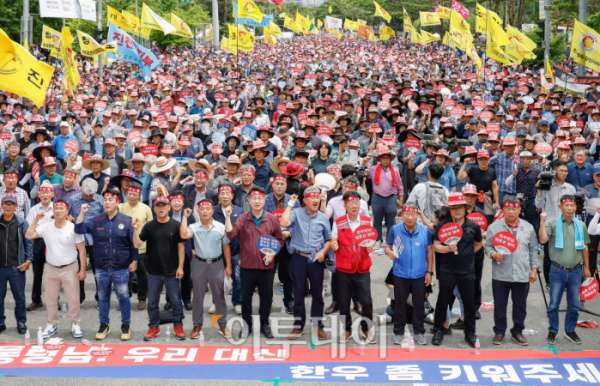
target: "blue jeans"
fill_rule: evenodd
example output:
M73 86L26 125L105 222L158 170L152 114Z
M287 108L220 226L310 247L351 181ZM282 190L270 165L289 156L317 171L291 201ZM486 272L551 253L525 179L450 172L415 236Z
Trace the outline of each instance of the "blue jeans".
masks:
M395 220L397 212L397 198L395 194L387 197L383 197L375 194L372 197L373 224L378 233L378 241L384 241L388 238L383 236L383 222L384 216L386 221L387 233L395 224Z
M232 276L232 305L234 306L242 304L241 281L240 274L240 266L239 268L240 260L240 255L236 254L231 256L231 261L233 273Z
M4 302L7 291L7 282L10 283L10 287L15 301L15 317L16 321L26 323L27 319L26 317L25 288L26 277L25 272L20 272L17 266L10 266L8 267L0 267L0 325L4 325L6 320Z
M105 324L110 324L109 314L110 310L111 284L114 285L116 296L119 302L121 313L121 322L124 324L131 324L131 308L129 294L129 269L116 270L110 269L106 270L102 269L96 269L96 278L98 285L99 307L99 315L100 323Z
M567 272L553 265L550 267L550 303L547 312L549 320L549 332L558 333L559 325L559 307L561 302L564 289L567 288L567 309L565 317L565 332L571 332L575 331L578 318L578 313L580 306L579 294L582 277L582 269L580 266L577 270Z
M179 280L173 275L156 275L148 273L148 302L147 306L149 318L149 327L159 327L160 323L159 302L162 289L164 283L166 293L171 301L172 306L173 322L174 326L182 325L183 313L183 308L181 298L181 290Z
M465 314L464 307L458 288L459 287L455 287L453 291L455 298L459 301L460 313L460 314L463 318ZM451 320L451 311L449 307L448 306L446 313L446 322L450 322Z

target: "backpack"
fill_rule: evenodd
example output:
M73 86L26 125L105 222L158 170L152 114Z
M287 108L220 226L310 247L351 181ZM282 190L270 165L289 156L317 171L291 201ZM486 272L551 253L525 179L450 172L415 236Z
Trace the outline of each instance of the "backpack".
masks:
M427 199L425 207L422 211L428 219L433 219L435 211L443 207L447 202L447 198L444 189L446 189L442 186L431 185L429 182L425 182L426 192Z

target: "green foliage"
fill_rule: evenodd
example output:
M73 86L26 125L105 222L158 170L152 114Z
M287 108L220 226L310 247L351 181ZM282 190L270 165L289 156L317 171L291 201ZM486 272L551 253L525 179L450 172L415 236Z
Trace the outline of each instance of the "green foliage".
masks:
M0 28L2 28L13 41L20 43L21 19L23 12L23 1L0 0ZM33 43L40 44L41 42L43 23L56 30L60 30L62 27L62 19L49 18L43 19L39 17L39 1L30 1L30 14L38 14L33 17L33 29L32 33L33 39L28 43L33 44Z
M594 13L596 14L589 15L587 19L587 26L593 29L598 32L600 32L600 13Z
M551 62L556 63L561 62L565 57L565 52L566 46L564 42L564 36L551 36L550 51L549 56ZM540 65L544 65L544 49L539 46L532 51L536 55L536 59L524 60L523 65L535 64ZM530 38L534 42L540 39L538 35L534 32L541 30L536 28L536 30L525 33L526 36Z

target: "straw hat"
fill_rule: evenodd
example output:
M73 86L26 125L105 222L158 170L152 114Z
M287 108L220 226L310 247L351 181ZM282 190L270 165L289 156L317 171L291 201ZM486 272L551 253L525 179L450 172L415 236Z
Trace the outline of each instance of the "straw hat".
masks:
M107 160L102 159L102 155L95 154L90 158L82 162L82 166L84 169L91 170L91 163L94 162L101 162L102 166L101 171L110 167L110 162Z
M157 158L155 165L150 168L150 172L153 173L159 173L170 169L174 166L177 161L174 159L168 159L162 156Z

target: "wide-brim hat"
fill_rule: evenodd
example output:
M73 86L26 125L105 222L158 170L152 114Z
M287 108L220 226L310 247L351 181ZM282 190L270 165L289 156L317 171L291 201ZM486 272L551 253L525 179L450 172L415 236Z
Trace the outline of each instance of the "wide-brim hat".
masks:
M282 174L290 176L293 176L298 174L304 170L305 166L305 164L300 163L293 161L287 164L282 168L280 169Z
M32 154L36 160L42 162L43 160L40 154L41 150L45 148L49 150L51 154L50 156L53 157L57 157L57 153L54 147L48 142L43 142L38 145L32 152Z
M153 139L151 138L157 135L160 135L162 141L162 138L163 140L165 136L162 133L160 129L155 129L151 131L151 135L150 135L149 139Z
M284 168L288 163L292 162L291 160L285 157L283 157L283 158L275 160L270 163L270 167L274 172L278 174L282 174L281 167L282 163Z
M212 166L205 159L201 159L199 160L190 160L188 161L188 165L191 169L195 171L201 166L206 169L209 173L210 174L213 170Z
M470 209L474 206L469 204L465 201L463 193L458 192L452 192L449 196L447 204L442 207L444 210L448 210L449 208L458 206L465 205L466 209Z
M402 143L406 141L408 133L412 133L417 139L421 140L421 137L416 130L417 129L409 129L402 131L398 136L398 142L400 142Z
M126 169L120 174L122 175L115 176L111 178L110 183L117 187L121 188L121 182L123 178L137 179L136 178L134 172L130 170Z
M110 167L110 162L107 160L102 159L98 158L90 158L83 161L82 162L82 167L87 170L91 170L91 162L101 162L102 166L101 170L104 170Z
M230 155L227 159L226 161L219 162L222 167L227 168L227 165L230 164L236 164L241 165L241 162L238 156L236 155Z
M262 140L258 140L253 142L253 146L251 151L249 151L249 154L254 155L254 151L257 150L262 150L266 153L265 156L265 157L269 156L271 152L268 150L266 150L266 146Z
M241 141L237 134L233 133L225 139L225 143L229 144L229 140L233 138L236 139L236 143L235 147L238 148L241 143Z
M145 158L142 153L135 153L132 158L126 161L125 160L125 164L129 166L133 166L133 162L139 161L140 162L145 162L143 163L147 166L151 166L152 164L153 163L149 160L145 159Z
M162 156L157 158L155 165L154 165L150 168L150 172L152 173L156 173L163 172L163 171L171 169L176 163L176 159L172 158L168 159Z

